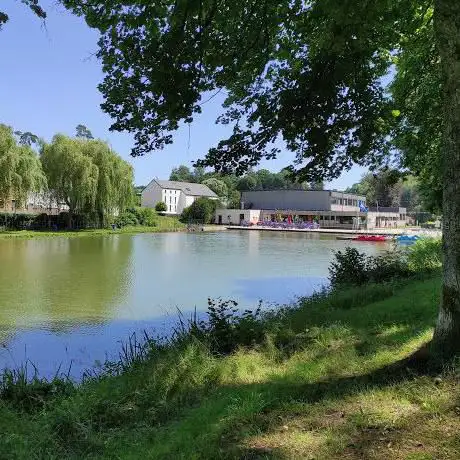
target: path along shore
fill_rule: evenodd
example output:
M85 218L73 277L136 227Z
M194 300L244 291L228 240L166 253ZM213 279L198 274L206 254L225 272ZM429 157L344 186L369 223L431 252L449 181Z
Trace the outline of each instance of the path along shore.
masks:
M281 232L315 233L337 235L358 235L362 234L367 235L412 235L434 237L441 237L442 233L440 230L430 230L410 227L406 228L385 229L361 230L337 229L326 228L310 229L295 229L275 228L260 226L241 226L232 225L224 227L228 230L266 231Z

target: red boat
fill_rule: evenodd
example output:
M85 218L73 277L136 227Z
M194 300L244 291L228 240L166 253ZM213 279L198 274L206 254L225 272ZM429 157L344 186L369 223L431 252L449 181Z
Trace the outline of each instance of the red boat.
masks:
M356 241L360 241L375 242L385 242L386 240L386 236L380 235L359 235L353 239Z

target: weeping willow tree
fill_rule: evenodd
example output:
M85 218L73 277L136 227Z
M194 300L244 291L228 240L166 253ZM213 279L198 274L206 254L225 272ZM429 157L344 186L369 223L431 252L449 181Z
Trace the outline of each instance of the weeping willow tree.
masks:
M97 215L99 225L104 225L109 217L119 210L126 208L132 200L133 171L131 166L119 157L104 141L78 138L74 139L61 135L56 135L50 144L44 146L41 157L43 168L48 180L49 187L57 199L68 204L70 220L74 214Z
M108 218L118 211L123 210L132 203L133 195L133 168L112 150L105 142L98 140L83 140L82 143L84 155L91 159L92 163L98 170L98 178L94 206L93 210L97 213L101 225L105 225Z
M25 203L29 193L42 191L46 186L46 180L38 156L30 146L26 145L18 145L14 136L13 129L4 125L0 125L0 198L4 203L8 200L15 200L16 206L21 208Z

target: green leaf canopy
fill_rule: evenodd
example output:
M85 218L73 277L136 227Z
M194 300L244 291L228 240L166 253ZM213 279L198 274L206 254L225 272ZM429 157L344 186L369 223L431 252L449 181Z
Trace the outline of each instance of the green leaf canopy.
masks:
M18 205L23 205L25 202L29 193L41 191L46 188L46 180L41 167L40 161L37 155L31 147L26 145L18 145L14 136L12 129L4 125L0 125L0 198L4 201L11 199L15 200Z

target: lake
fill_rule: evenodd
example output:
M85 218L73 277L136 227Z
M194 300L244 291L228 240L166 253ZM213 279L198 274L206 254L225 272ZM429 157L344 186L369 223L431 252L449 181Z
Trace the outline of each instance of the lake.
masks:
M207 297L236 299L242 307L252 307L263 299L265 305L290 302L298 296L308 295L325 283L333 251L352 245L369 254L381 251L386 245L335 240L318 234L251 231L231 231L211 233L177 233L99 236L75 238L0 239L0 368L16 368L28 360L36 366L42 376L51 377L59 369L77 379L94 364L117 356L121 341L127 339L133 332L154 331L164 335L176 320L178 308L186 314L207 309Z

